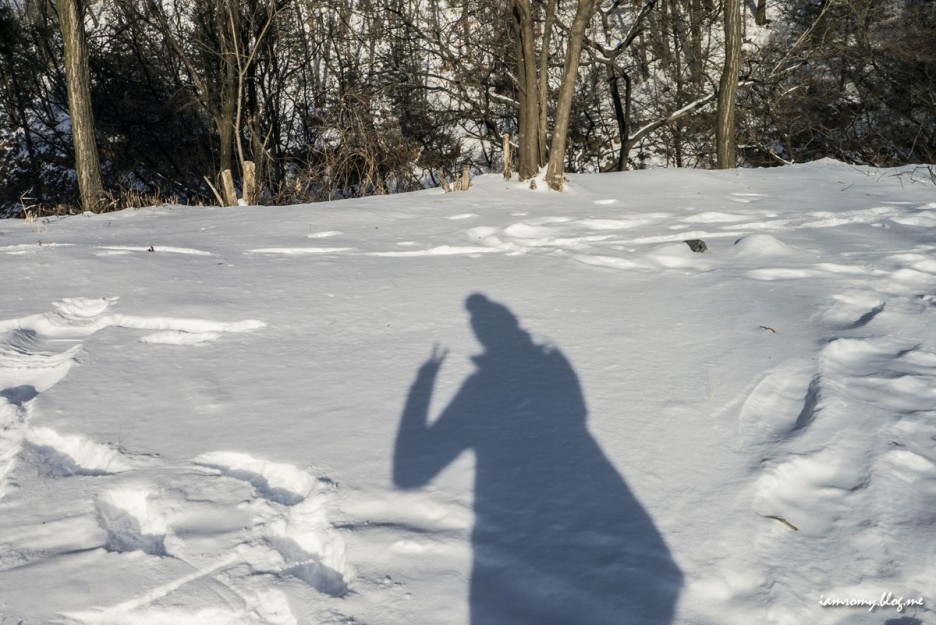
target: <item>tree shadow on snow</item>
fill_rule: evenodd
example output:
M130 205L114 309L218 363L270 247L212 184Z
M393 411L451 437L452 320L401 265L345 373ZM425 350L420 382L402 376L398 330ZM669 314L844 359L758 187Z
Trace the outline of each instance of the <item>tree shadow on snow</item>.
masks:
M404 408L395 448L393 475L396 487L408 489L424 486L465 450L473 450L476 461L475 498L476 523L472 534L474 558L470 592L471 625L663 625L671 622L683 577L649 516L587 430L587 412L578 379L565 357L556 348L535 344L508 308L476 293L465 300L472 326L485 351L474 358L477 368L437 419L429 423L428 411L435 380L446 353L437 347L419 371Z

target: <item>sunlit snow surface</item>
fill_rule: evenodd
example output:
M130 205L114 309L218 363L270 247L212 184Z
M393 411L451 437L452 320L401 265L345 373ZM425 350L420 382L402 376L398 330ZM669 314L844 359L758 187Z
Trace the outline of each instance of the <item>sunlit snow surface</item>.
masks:
M717 172L662 170L573 177L566 193L535 191L493 175L477 178L468 193L438 191L288 208L151 208L104 215L0 223L0 623L457 625L630 624L920 625L936 620L936 189L925 169L870 170L824 161L782 169ZM889 606L829 607L830 600L878 601L889 593ZM704 239L709 251L692 253L687 239Z

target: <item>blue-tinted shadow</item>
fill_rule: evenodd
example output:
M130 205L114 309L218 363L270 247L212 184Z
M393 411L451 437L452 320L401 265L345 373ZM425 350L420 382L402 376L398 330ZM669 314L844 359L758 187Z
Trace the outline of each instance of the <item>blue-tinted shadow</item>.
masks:
M465 301L473 329L486 351L474 358L477 368L438 417L430 423L428 411L435 380L445 355L438 347L419 371L404 408L395 448L393 475L396 487L407 489L423 486L466 450L473 450L476 459L475 504L476 522L472 536L474 556L470 593L471 625L663 625L671 623L683 577L654 523L586 428L587 411L578 378L561 351L534 343L507 307L474 293ZM622 399L622 418L626 419L626 394Z

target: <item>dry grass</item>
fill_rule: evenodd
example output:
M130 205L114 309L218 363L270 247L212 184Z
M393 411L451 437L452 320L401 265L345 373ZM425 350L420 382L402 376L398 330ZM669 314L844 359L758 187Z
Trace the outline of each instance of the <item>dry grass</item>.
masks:
M94 213L104 213L127 209L135 209L153 206L159 206L166 203L175 204L179 203L178 198L174 196L167 197L158 190L151 192L147 192L131 188L120 188L116 194L108 193ZM20 199L22 210L21 216L29 224L45 218L78 215L86 213L82 207L76 204L66 203L44 203L24 194Z

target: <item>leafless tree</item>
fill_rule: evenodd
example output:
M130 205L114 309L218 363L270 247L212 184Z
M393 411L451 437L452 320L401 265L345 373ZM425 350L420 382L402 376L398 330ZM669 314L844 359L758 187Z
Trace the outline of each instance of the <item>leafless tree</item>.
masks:
M82 206L85 210L96 212L103 208L105 199L95 133L94 119L91 104L89 57L84 26L84 3L80 0L55 0L64 46L64 66L67 80L68 104L75 157L75 166Z
M718 92L717 105L716 138L716 166L722 169L736 167L736 128L735 113L740 64L742 38L741 23L742 16L740 0L724 0L724 37L725 59Z
M552 190L561 190L564 182L565 156L565 149L568 132L569 120L577 75L584 43L585 32L598 6L598 0L578 0L574 17L569 32L561 84L557 100L553 133L550 144L550 154L546 177L546 181Z

